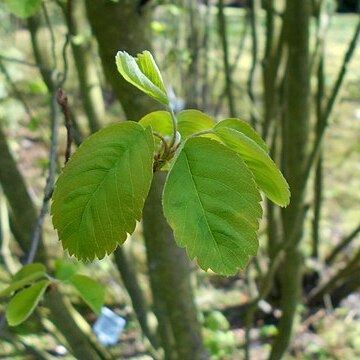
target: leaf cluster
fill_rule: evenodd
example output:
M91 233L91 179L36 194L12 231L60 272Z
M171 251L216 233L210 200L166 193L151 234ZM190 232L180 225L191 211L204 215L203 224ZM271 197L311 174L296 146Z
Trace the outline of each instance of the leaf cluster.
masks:
M55 278L48 275L44 265L39 263L28 264L24 266L13 276L9 285L0 292L0 298L11 298L7 305L6 312L6 317L10 326L17 326L26 320L33 312L38 305L46 291L52 286L64 285L67 284L76 289L79 295L95 313L99 313L104 302L105 293L103 287L92 278L77 273L77 267L72 263L61 260L57 260L56 265Z
M250 256L256 255L258 247L257 231L262 214L260 190L277 205L286 206L289 202L290 194L287 182L269 155L268 148L257 132L244 121L234 118L218 121L197 110L185 110L175 115L171 108L161 74L150 52L144 51L135 58L124 52L117 52L116 63L120 74L129 82L166 107L166 111L151 112L137 122L129 121L117 123L101 130L84 141L65 167L57 182L53 196L52 209L53 222L63 246L71 254L82 260L92 260L96 257L100 259L113 252L117 245L121 245L135 229L136 221L140 221L143 207L150 188L154 171L169 171L163 193L163 209L165 217L174 231L176 241L179 246L186 248L190 259L196 258L201 268L210 269L219 274L230 275L245 267Z

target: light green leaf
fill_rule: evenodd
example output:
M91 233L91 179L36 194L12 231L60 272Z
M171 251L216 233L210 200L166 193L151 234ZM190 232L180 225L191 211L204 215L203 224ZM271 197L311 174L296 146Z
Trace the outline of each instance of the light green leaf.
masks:
M0 298L3 297L7 297L11 295L14 292L21 289L27 285L28 285L34 281L38 280L43 277L44 277L44 273L40 272L35 272L26 276L19 280L14 281L7 287L0 292Z
M93 260L95 256L100 259L114 251L117 245L125 241L128 233L132 233L135 229L136 221L141 219L142 209L149 190L152 178L152 170L154 151L154 143L150 128L145 129L140 125L134 122L128 121L112 125L96 133L83 142L66 165L55 186L51 211L53 223L57 231L64 248L79 259Z
M258 227L258 222L262 215L262 209L259 203L261 199L251 173L241 159L235 152L218 142L207 138L192 138L187 140L177 156L166 181L163 197L163 205L165 217L173 229L177 244L181 247L186 247L190 258L196 258L200 266L205 270L210 269L219 274L230 275L235 273L240 268L244 268L248 262L248 256L256 254L258 246L256 231Z
M40 8L41 4L41 0L5 0L5 2L10 12L17 16L18 17L22 18L26 18L31 16Z
M99 313L104 303L105 296L105 292L104 287L90 277L83 275L76 274L69 278L69 282L74 286L79 293L81 297L95 313Z
M7 319L10 326L14 326L18 325L26 320L32 313L38 304L50 282L46 280L42 280L21 291L14 296L9 303L6 312Z
M164 84L159 70L150 52L148 51L144 51L135 58L123 51L119 51L116 56L116 61L117 69L124 78L127 81L149 96L162 103L166 106L169 102Z
M40 279L46 275L46 270L44 265L39 263L35 263L33 264L25 265L13 276L11 284L0 292L0 297L6 297L10 295L14 292L20 289L34 281Z
M36 273L40 273L43 275L47 274L46 273L46 269L44 265L40 263L33 263L23 266L13 277L13 282L16 281L20 280L27 277L32 274Z
M220 121L217 125L217 129L224 127L230 128L238 131L241 132L248 137L254 141L258 145L267 153L269 152L268 148L265 142L264 141L258 134L249 124L242 120L235 118L230 118Z
M78 268L75 264L69 261L62 259L57 259L55 265L55 277L60 280L67 280L76 273L76 272Z
M195 133L200 131L212 129L216 123L214 119L202 112L197 110L189 109L191 110L183 110L177 114L178 127L178 131L179 131L183 140Z
M244 134L243 133L233 129L221 126L215 126L215 132L224 143L230 148L237 152L245 162L253 174L256 182L260 189L264 192L267 197L275 203L281 206L287 206L290 199L290 194L289 187L285 179L276 165L266 152L255 142Z
M169 139L172 137L173 133L173 125L170 113L166 111L154 111L144 116L139 122L144 128L151 126L152 130L157 132L164 136L165 137L169 137Z

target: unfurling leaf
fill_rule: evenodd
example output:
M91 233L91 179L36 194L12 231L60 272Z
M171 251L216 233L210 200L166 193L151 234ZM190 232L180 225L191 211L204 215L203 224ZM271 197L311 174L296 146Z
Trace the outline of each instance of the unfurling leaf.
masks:
M50 282L46 280L42 280L21 291L14 296L9 303L6 311L6 315L8 322L10 326L14 326L18 325L27 319L32 313L38 304Z
M128 233L132 233L135 229L136 221L141 219L142 209L151 184L154 149L154 143L150 128L144 129L140 124L128 121L123 123L114 124L90 136L79 148L70 159L56 183L51 210L53 223L57 231L64 248L79 259L93 260L96 256L100 259L114 251L117 245L125 241Z
M225 119L219 122L216 127L218 129L223 127L233 129L238 131L242 133L259 145L266 153L269 153L268 147L264 141L259 135L249 124L242 120L235 118L228 118L230 119Z
M229 127L221 125L221 121L214 129L215 133L228 147L237 152L244 161L253 174L255 180L260 189L264 192L267 197L275 203L281 206L287 206L289 202L290 196L289 186L277 166L263 148L258 145L258 141L255 141L244 133Z
M123 51L119 51L116 56L116 61L117 69L124 78L127 81L149 96L163 104L168 106L169 102L165 87L159 70L150 52L148 51L144 51L135 58Z
M57 259L55 265L55 277L60 280L64 281L69 279L69 278L75 274L78 268L75 264L67 260L61 259Z
M218 142L207 138L192 138L187 140L178 154L168 176L164 189L163 200L164 215L174 231L176 242L181 247L185 247L191 259L196 258L200 266L205 270L210 269L219 274L230 275L235 273L240 268L244 268L248 262L249 255L256 255L258 244L256 232L258 228L258 222L262 215L262 209L259 203L261 199L251 173L241 159L235 152Z
M79 293L81 297L89 306L95 313L99 313L104 303L105 296L105 292L104 287L90 277L83 275L76 274L69 278L69 282L74 286Z
M183 140L197 132L205 130L209 130L213 128L216 124L215 120L206 114L200 111L191 109L189 110L184 110L178 113L177 117L178 123L178 128Z
M215 120L201 111L191 109L189 110L183 110L177 114L177 129L181 136L182 141L183 140L197 132L205 130L211 130L216 124ZM170 112L164 111L155 111L144 116L139 122L142 126L146 127L151 126L153 130L168 138L173 137L173 124Z

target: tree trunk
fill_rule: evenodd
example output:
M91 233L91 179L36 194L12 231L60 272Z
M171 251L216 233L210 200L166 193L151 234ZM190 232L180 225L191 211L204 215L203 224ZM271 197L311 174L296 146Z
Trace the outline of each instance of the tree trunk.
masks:
M172 231L164 217L162 207L162 192L166 177L166 172L159 172L154 174L153 184L148 198L145 204L143 226L148 258L149 272L153 294L159 294L154 300L156 314L168 325L162 330L167 331L168 345L176 348L177 357L169 356L167 358L184 359L206 359L206 355L202 347L202 341L200 328L196 318L197 314L193 298L193 294L189 277L189 262L185 250L176 246ZM175 344L170 343L172 337ZM172 352L169 347L168 351Z
M151 48L150 37L150 13L144 9L139 10L136 1L124 0L115 1L99 0L86 0L87 13L92 30L97 40L104 73L114 92L120 101L125 113L129 120L137 121L148 112L159 108L156 102L150 99L123 79L118 72L115 62L115 56L118 50L125 51L134 56L138 53Z
M166 353L166 359L199 359L200 354L203 353L200 329L197 317L189 279L190 273L187 260L184 256L178 257L176 262L164 270L158 267L152 269L152 264L162 264L164 259L170 251L174 252L179 251L173 241L171 232L167 230L166 235L158 233L165 242L155 253L148 246L150 241L154 241L154 233L149 230L150 222L153 229L167 229L167 223L158 209L161 203L158 197L153 196L147 203L143 219L145 225L144 232L145 241L148 247L148 254L149 273L152 279L164 277L162 271L166 272L166 281L172 281L160 284L161 292L154 291L153 296L159 323L159 334ZM95 36L98 42L101 59L107 79L111 85L115 94L120 101L127 116L131 120L138 120L146 113L157 108L155 102L124 81L118 73L115 64L115 56L117 51L124 50L134 55L146 49L151 49L149 36L150 32L150 14L143 7L139 13L135 2L123 0L116 3L102 0L87 0L86 3L89 20ZM161 194L162 182L154 181L151 194ZM173 281L178 275L183 281ZM184 329L191 332L184 335ZM181 357L185 351L187 357ZM133 24L129 29L128 24ZM173 305L178 303L179 307ZM178 301L181 296L182 300Z
M286 98L284 140L283 148L284 158L284 174L289 184L291 191L291 201L289 206L283 210L283 224L285 255L284 263L281 268L282 275L281 306L283 312L279 326L279 333L275 340L270 358L273 360L281 358L289 345L297 304L300 296L301 284L299 280L301 275L302 261L299 246L302 236L303 224L305 211L304 204L304 175L307 157L307 147L309 127L309 106L310 84L308 43L309 39L309 1L299 0L288 0L285 15L285 41L288 53L288 62L285 81L285 92Z

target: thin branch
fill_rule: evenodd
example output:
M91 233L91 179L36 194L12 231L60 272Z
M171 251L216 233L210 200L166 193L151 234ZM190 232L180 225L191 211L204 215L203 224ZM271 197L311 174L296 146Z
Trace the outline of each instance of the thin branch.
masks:
M42 2L42 8L46 24L48 28L50 36L51 44L51 52L53 63L52 70L55 70L57 67L56 45L56 41L54 32L47 9L45 2Z
M71 115L68 103L68 98L65 92L62 88L59 88L57 95L57 102L59 105L64 116L65 121L65 125L67 132L67 141L65 155L65 164L67 163L71 155L72 133L72 124Z
M228 100L229 108L229 112L231 117L236 117L236 112L233 94L232 87L232 83L230 71L229 58L228 44L227 40L226 21L224 10L224 0L218 0L218 27L219 35L221 40L221 44L223 52L223 62L225 79L226 89L226 93Z
M0 60L8 62L19 63L17 64L24 65L30 67L39 68L43 68L43 66L38 64L32 63L19 59L11 57L6 56L4 55L0 55Z
M30 241L30 249L26 260L26 264L30 264L34 261L39 244L41 235L42 228L46 214L47 214L48 206L53 192L55 179L56 165L56 153L58 141L58 133L60 117L59 116L59 112L57 106L57 96L55 92L53 92L51 100L51 141L49 153L49 158L48 175L44 192L43 200L39 216L35 225Z
M343 238L339 243L332 251L326 259L325 262L327 265L331 265L335 259L337 255L351 243L353 239L357 238L356 237L360 232L360 223L351 233Z
M306 167L305 168L304 179L305 183L309 177L313 164L318 154L323 137L326 129L328 125L329 118L338 95L345 76L346 74L348 65L355 51L358 37L360 33L360 20L359 20L353 36L346 53L340 70L336 81L324 111L324 113L321 125L308 160Z
M255 104L254 86L254 79L257 65L258 61L258 45L257 22L257 18L258 14L259 6L258 0L251 0L250 2L249 15L251 27L252 47L252 62L248 79L247 83L248 95L253 108ZM251 123L254 128L256 126L257 120L253 111L251 111Z
M22 94L17 87L15 83L12 79L9 73L0 58L0 71L2 72L16 97L21 103L23 106L25 111L30 119L32 118L32 112L30 108Z
M322 298L325 294L329 294L336 287L340 280L344 279L350 275L354 272L358 272L360 269L359 260L360 262L360 248L352 259L340 270L334 275L326 282L313 289L310 293L307 300L308 303L313 303Z

